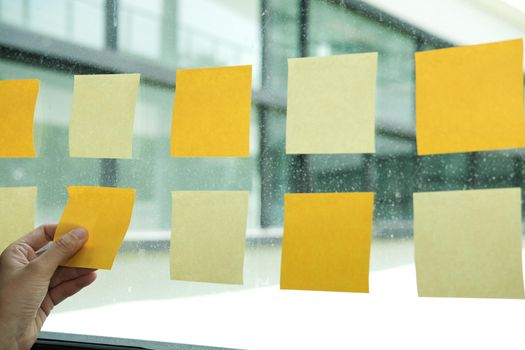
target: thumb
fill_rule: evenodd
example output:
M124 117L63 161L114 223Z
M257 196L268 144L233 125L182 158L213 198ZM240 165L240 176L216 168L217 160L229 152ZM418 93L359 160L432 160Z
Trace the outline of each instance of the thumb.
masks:
M77 228L72 230L53 243L48 250L41 255L38 259L42 265L52 273L58 268L58 266L64 263L76 253L84 244L88 238L88 232L83 228Z

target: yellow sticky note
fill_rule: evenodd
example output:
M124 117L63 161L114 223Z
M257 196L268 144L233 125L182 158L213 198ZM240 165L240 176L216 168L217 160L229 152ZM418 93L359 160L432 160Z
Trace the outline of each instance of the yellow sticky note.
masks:
M39 89L39 80L5 80L0 82L0 158L17 158L36 157L36 154L33 137L35 107Z
M132 158L132 142L135 108L140 74L103 74L101 75L75 75L74 80L74 90L72 112L69 131L69 148L71 157L100 158Z
M374 193L310 193L308 194L285 194L284 223L284 233L282 247L281 273L280 288L285 289L352 292L369 292L369 269Z
M521 188L419 193L414 193L414 224L415 258L419 296L439 297L524 298L521 249Z
M522 39L481 45L458 47L415 53L416 67L416 123L417 151L419 155L482 151L525 147L525 127L523 93L523 44Z
M126 233L131 219L135 196L135 190L126 188L93 187L87 186L70 186L68 189L69 197L55 234L55 240L59 238L74 228L83 227L89 231L89 239L80 251L63 265L63 266L103 269L111 269L112 265Z
M171 157L249 157L249 149L252 65L245 66L239 66L176 70L176 91L172 121L171 140Z
M0 253L9 245L22 236L28 233L34 229L35 223L37 187L9 187L7 188L0 188Z
M170 265L171 279L178 280L217 283L243 284L243 270L245 239L248 210L248 192L216 192L198 191L196 192L172 192L172 232L170 250Z
M321 57L295 58L288 60L288 93L286 139L286 154L348 153L375 153L375 116L377 61L377 53L362 53L356 54Z

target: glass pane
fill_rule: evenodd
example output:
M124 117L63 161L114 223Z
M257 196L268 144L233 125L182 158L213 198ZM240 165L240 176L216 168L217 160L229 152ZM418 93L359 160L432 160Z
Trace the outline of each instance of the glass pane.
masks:
M192 68L206 66L215 66L253 64L254 86L258 86L260 79L260 61L259 4L257 0L243 1L185 0L168 1L164 0L119 0L119 49L127 53L148 58L170 67L185 68Z
M111 3L103 0L0 0L0 21L7 34L23 32L39 38L41 46L22 50L5 46L0 52L0 79L39 79L41 83L36 111L35 132L38 159L0 159L0 186L38 186L37 223L57 222L67 201L67 185L95 185L137 188L137 195L131 226L111 271L100 271L97 283L56 307L44 326L46 331L244 348L275 348L293 341L298 343L283 348L302 348L301 344L323 348L343 347L354 340L347 330L367 328L374 339L387 328L397 335L433 320L434 312L445 312L445 321L456 309L450 301L443 302L439 310L419 309L425 302L417 298L414 263L412 196L414 192L522 186L524 179L523 150L423 156L416 156L414 60L415 51L451 46L461 42L449 42L368 4L382 5L387 1L263 0L116 0L117 50L106 42L107 5ZM348 192L375 191L375 198L370 283L371 295L406 296L416 300L392 299L374 309L377 299L347 294L279 292L281 248L284 216L284 193L297 192ZM376 154L285 155L288 58L302 55L321 56L378 51ZM253 64L253 91L249 158L171 158L169 154L176 68ZM242 190L250 193L243 286L171 281L169 271L169 244L171 221L171 190ZM142 72L137 104L133 141L133 160L112 160L69 158L68 133L74 74L121 72ZM509 35L508 26L521 24L525 14L494 4L473 5L472 15L483 12L482 20L509 15L500 30ZM96 67L77 52L90 51L98 61ZM309 336L323 338L319 343L308 343ZM422 9L408 6L416 14ZM475 29L465 28L466 35Z
M83 46L95 48L102 48L104 45L104 40L105 30L104 26L105 4L105 0L0 0L0 21L6 24L14 26L24 30L27 30Z

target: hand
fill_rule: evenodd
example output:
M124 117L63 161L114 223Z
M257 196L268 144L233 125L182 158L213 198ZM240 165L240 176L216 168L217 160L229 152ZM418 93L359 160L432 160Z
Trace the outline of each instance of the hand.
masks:
M96 277L95 270L89 269L58 267L77 252L87 240L88 234L86 230L81 228L73 230L50 245L48 250L40 254L36 252L52 241L56 230L56 225L47 225L39 227L10 245L0 256L0 349L30 349L37 338L44 322L54 306L76 293L93 282Z

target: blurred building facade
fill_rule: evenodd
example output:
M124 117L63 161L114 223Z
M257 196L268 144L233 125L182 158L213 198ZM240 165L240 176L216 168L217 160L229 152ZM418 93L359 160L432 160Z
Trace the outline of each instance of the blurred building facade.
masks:
M409 10L405 15L387 1L264 0L0 0L0 79L39 78L41 83L36 115L37 159L0 159L0 185L5 186L35 185L39 187L38 222L57 221L67 198L65 185L98 185L135 187L139 191L131 230L168 232L171 218L170 190L250 190L250 228L282 227L284 192L376 191L374 234L381 237L407 237L411 235L412 193L418 191L522 186L523 180L523 155L520 150L419 157L415 153L414 52L483 40L510 39L514 32L501 24L499 37L490 36L458 34L457 39L447 31L447 23L415 23ZM373 155L286 155L284 149L287 79L287 57L320 56L370 51L379 52L377 96L377 153ZM169 140L176 68L253 64L253 90L251 154L250 159L173 159L169 157ZM71 159L68 154L67 137L73 85L72 74L141 72L142 78L137 107L134 137L134 158L130 160ZM493 22L479 20L478 26L508 23L504 16L514 16L511 5L502 1L499 7L477 0L474 9L485 16L490 13ZM416 11L419 7L413 1L403 0L398 4ZM523 24L517 19L513 23L517 36ZM446 6L458 6L469 1L456 1Z

